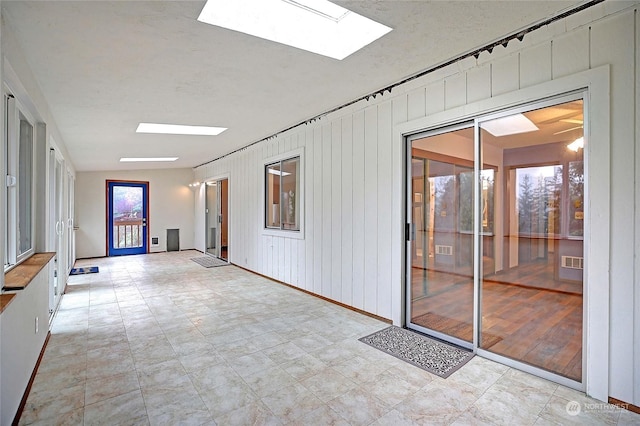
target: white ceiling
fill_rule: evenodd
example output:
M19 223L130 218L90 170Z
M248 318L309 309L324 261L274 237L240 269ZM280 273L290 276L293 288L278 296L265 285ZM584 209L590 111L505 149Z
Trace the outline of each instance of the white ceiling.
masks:
M54 116L74 165L78 171L179 167L194 167L313 117L342 104L368 94L553 15L581 2L575 1L409 1L398 0L334 1L342 6L392 27L394 31L341 61L288 47L196 21L205 1L46 1L3 1L2 5L4 19L16 36ZM135 134L138 122L165 122L229 127L218 137ZM119 157L179 156L175 163L118 163Z

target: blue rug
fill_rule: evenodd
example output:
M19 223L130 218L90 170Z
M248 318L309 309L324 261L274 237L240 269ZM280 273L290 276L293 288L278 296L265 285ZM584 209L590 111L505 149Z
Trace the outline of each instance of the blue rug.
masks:
M100 269L96 266L92 266L90 267L86 267L74 268L71 270L70 275L79 275L83 274L98 273Z

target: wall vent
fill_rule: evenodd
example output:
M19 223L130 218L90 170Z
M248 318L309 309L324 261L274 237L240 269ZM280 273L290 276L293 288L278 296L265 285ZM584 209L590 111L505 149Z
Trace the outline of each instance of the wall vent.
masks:
M437 255L445 255L449 256L453 255L453 247L451 246L441 245L437 245L436 244L435 249Z
M583 269L584 265L584 261L583 257L567 256L562 256L561 259L562 267L572 269Z

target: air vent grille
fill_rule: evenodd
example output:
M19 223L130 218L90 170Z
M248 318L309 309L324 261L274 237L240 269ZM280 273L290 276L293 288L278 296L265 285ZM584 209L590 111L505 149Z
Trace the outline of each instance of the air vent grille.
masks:
M453 255L453 248L452 246L442 245L437 245L435 246L436 254L439 255L445 255L449 256Z
M562 256L561 260L562 262L562 267L572 269L581 269L581 271L584 267L584 261L583 257L567 256Z

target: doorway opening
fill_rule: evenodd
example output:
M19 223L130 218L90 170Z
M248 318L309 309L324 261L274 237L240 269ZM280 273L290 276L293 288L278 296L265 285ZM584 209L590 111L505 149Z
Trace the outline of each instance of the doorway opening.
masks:
M147 228L148 224L148 207L149 203L148 194L149 182L107 180L107 250L108 256L117 256L124 255L145 254L149 245Z
M459 125L415 135L407 139L407 221L412 231L407 246L407 326L473 350L477 353L583 390L584 330L583 296L585 191L584 132L584 101L581 93L519 108Z
M229 259L228 217L228 179L220 179L206 182L205 187L206 187L205 200L206 207L205 211L206 219L206 253L226 261Z

